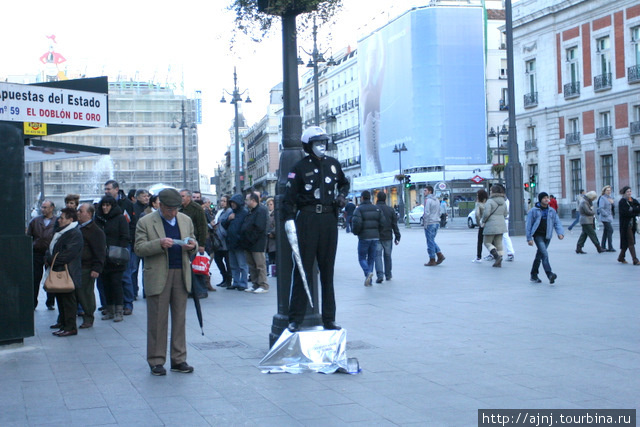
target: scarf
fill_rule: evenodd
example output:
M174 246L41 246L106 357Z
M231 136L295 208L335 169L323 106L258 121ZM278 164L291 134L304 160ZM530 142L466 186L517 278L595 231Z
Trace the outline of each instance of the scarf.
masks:
M55 233L50 244L49 249L50 252L53 256L53 250L55 246L55 245L61 236L65 233L77 227L79 222L75 221L74 221L64 228Z

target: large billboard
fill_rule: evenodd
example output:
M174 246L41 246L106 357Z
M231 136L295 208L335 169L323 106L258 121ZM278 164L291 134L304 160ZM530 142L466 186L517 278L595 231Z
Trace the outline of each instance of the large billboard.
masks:
M393 153L394 145L405 144L408 150L402 158L402 169L427 166L481 164L486 163L486 112L483 16L480 7L428 7L411 10L359 42L358 62L360 85L360 130L362 176L369 176L398 170L398 158Z

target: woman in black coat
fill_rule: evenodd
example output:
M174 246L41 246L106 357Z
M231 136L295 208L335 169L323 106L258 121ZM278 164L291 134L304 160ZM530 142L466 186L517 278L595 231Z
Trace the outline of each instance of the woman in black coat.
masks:
M81 287L81 256L83 245L83 238L78 226L77 213L73 208L65 208L61 210L61 214L56 225L51 243L45 255L45 263L54 271L63 271L66 264L75 288ZM64 293L54 293L59 311L58 322L50 327L54 329L60 329L52 334L61 337L77 335L76 319L77 305L75 291ZM55 255L55 263L52 262Z
M626 250L629 249L632 259L634 265L640 265L640 260L637 259L635 248L635 234L637 230L636 216L640 214L640 203L632 197L632 192L630 186L624 186L621 190L622 197L619 203L620 239L620 245L621 251L617 261L626 264L625 255Z
M101 200L96 211L96 224L103 229L106 237L107 251L107 257L101 277L104 289L106 300L106 313L101 320L114 320L115 323L123 320L123 289L122 278L128 263L117 264L110 260L108 254L108 248L111 246L117 246L123 248L128 248L129 242L129 226L125 217L121 209L114 198L110 196L104 196Z

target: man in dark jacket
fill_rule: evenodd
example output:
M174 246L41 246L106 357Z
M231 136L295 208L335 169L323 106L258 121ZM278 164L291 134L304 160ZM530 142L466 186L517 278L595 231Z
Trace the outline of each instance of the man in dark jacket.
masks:
M371 203L371 196L370 192L366 190L362 192L362 202L354 212L353 223L353 233L358 236L359 240L358 245L358 259L365 276L364 286L371 286L374 266L380 235L387 223L386 219L379 207Z
M243 244L246 249L246 256L249 272L253 286L246 289L247 292L258 293L267 293L269 288L266 277L266 264L265 251L267 238L266 231L268 215L269 215L267 208L259 203L259 196L255 193L250 193L246 195L245 204L248 209L248 214L244 220L241 229L241 235L243 239Z
M192 192L187 189L182 189L180 193L182 204L179 211L190 217L193 223L196 239L198 242L198 254L204 254L206 240L208 233L207 222L203 207L192 200ZM193 286L192 293L195 293L198 298L207 298L208 294L204 275L201 275L192 273L192 282Z
M37 304L40 285L43 276L44 258L54 233L54 229L57 219L54 215L55 206L53 202L48 200L44 200L41 205L41 209L42 215L33 218L29 224L26 234L34 239L32 244L33 254L34 288L34 310ZM50 310L54 310L55 298L53 294L47 293L46 307Z
M222 226L227 230L226 239L233 282L231 286L227 287L227 291L233 289L242 291L248 288L248 267L244 248L242 246L242 238L241 231L244 220L248 213L244 205L244 201L241 194L236 194L230 199L229 204L233 212L222 222Z
M357 206L353 203L351 198L349 198L347 203L344 209L345 213L345 217L346 231L348 233L352 232L352 225L353 215L355 211L356 207Z
M135 201L133 204L134 221L137 226L137 222L144 214L149 204L150 194L146 189L137 189L135 192ZM133 250L130 252L132 269L131 272L131 278L133 286L133 290L134 300L136 300L139 292L139 280L138 275L141 258L137 256ZM130 312L125 307L125 314L130 314ZM134 228L134 237L135 235L135 226Z
M83 322L80 326L81 329L92 327L94 322L94 313L96 309L95 292L95 281L99 276L103 269L106 255L106 240L104 232L97 226L93 220L95 209L91 203L83 203L78 209L78 220L84 243L81 262L82 270L81 286L75 290L77 301L84 309Z
M376 283L383 283L383 276L390 281L392 277L392 263L391 256L393 243L398 245L401 237L397 222L397 216L394 209L386 204L387 194L381 191L377 193L377 201L376 206L381 209L386 221L383 229L380 234L380 238L375 261L375 266L377 278ZM395 240L393 237L395 234ZM384 258L384 267L383 265Z

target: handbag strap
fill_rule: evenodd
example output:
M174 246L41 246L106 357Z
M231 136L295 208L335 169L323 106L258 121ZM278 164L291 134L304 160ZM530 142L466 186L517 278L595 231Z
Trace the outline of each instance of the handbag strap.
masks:
M59 253L60 252L56 253L55 253L53 258L52 261L50 268L54 268L53 267L55 264L56 259Z

